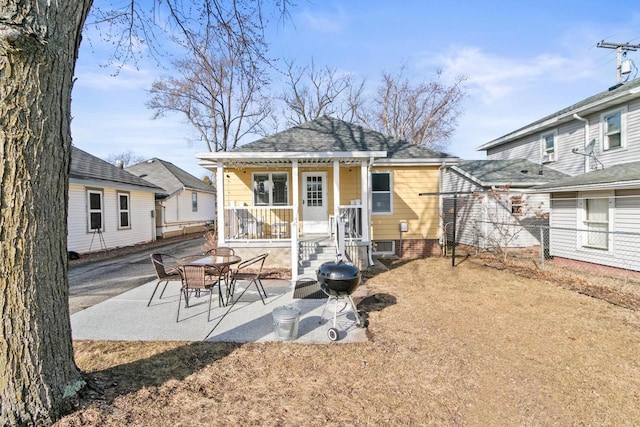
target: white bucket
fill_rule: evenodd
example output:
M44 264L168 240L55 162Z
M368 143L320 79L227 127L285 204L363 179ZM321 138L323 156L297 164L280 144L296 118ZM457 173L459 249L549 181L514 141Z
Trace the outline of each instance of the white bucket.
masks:
M272 313L274 322L274 334L277 339L281 341L289 341L297 339L300 311L296 307L289 305L287 306L281 306L274 309Z

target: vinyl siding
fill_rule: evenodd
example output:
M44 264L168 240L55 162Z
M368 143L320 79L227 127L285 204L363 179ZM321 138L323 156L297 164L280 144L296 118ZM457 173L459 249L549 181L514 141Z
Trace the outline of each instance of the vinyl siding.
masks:
M150 213L155 210L154 192L137 191L125 190L130 196L130 229L118 229L118 209L117 194L120 190L110 187L85 186L78 184L69 185L68 231L67 245L68 250L82 253L99 251L105 248L101 245L100 236L88 231L87 208L87 189L101 190L103 194L103 226L102 237L108 249L133 245L154 240L155 222Z
M640 100L631 103L612 106L584 117L589 123L587 142L596 140L595 150L596 156L606 167L628 162L640 160ZM497 147L487 149L487 159L526 159L538 163L541 159L541 135L556 130L556 160L545 164L546 166L571 175L577 175L591 170L592 164L585 169L585 157L580 154L572 153L573 148L582 151L585 143L585 127L583 121L573 120L553 128L549 128ZM618 149L604 150L601 132L601 115L606 112L625 107L627 109L626 116L626 146Z
M576 193L558 193L552 196L552 206L550 244L550 255L614 267L640 271L640 235L617 234L614 232L640 233L640 228L638 222L638 212L640 212L640 196L637 190L631 191L618 191L612 214L609 219L612 223L611 228L613 232L610 237L608 250L599 250L581 247L582 232L575 229L585 229L581 223L579 202ZM588 193L584 196L595 196L599 193Z
M402 233L402 238L407 240L412 239L437 239L439 235L439 220L438 197L419 196L420 193L431 192L437 192L439 187L438 182L438 166L422 167L373 167L372 171L381 172L388 171L392 173L393 193L392 200L392 214L373 214L371 220L373 231L372 240L392 240L400 238L399 225L402 221L408 224L408 232Z

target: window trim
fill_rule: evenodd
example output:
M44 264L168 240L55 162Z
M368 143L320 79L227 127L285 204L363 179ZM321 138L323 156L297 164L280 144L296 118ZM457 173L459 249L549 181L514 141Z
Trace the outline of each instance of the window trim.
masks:
M621 107L604 112L600 114L600 133L601 147L603 151L608 151L626 148L627 130L627 115L628 109L626 105ZM608 139L608 135L605 131L606 123L606 119L620 113L620 146L609 147Z
M370 176L371 184L371 200L372 204L371 213L373 215L393 215L394 210L393 199L393 192L394 194L393 185L393 175L392 171L388 170L377 170L371 172ZM373 197L376 193L380 194L387 193L389 194L389 211L382 211L378 212L374 210L373 205ZM389 191L374 191L373 186L373 174L387 174L389 177Z
M547 163L552 162L557 160L557 142L558 132L556 128L552 131L543 133L540 135L541 163ZM553 137L553 148L550 152L546 147L546 137L551 136ZM544 155L548 155L548 159L544 160Z
M267 171L258 171L252 172L251 179L252 200L253 206L289 206L290 194L289 195L290 187L290 174L286 171L275 171L271 172ZM284 203L274 203L273 191L274 189L273 179L274 175L286 177L285 184L285 193L286 199ZM257 203L257 195L255 186L256 182L255 177L257 175L266 175L267 177L266 183L268 183L268 188L264 189L269 199L267 203Z
M375 255L395 255L396 248L396 244L395 240L373 240L372 242L372 254ZM391 243L391 251L375 251L373 248L375 248L378 242L379 244L380 242L385 243Z
M579 193L578 202L577 229L581 231L577 240L577 250L597 253L604 253L613 254L613 236L615 216L615 199L613 190L606 192L589 192ZM588 235L589 231L587 221L587 200L591 199L606 199L608 208L607 211L607 236L606 247L593 245L588 243Z
M192 197L191 198L192 212L198 212L198 193L194 191L191 194Z
M131 222L131 197L129 192L118 191L116 194L117 212L117 219L118 229L132 229ZM127 201L127 209L122 209L120 203L120 197L126 197ZM126 212L128 225L123 227L122 223L122 214Z
M88 188L86 190L86 203L87 223L86 225L87 229L87 233L93 233L97 231L101 233L105 231L104 203L104 189ZM100 223L101 227L96 229L92 228L91 223L91 217L92 213L100 213ZM98 194L100 197L100 209L91 209L91 194Z

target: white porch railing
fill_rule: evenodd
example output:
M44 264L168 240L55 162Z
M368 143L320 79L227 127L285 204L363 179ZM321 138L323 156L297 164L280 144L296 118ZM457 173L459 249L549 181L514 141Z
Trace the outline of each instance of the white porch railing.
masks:
M224 231L225 241L270 240L289 240L291 237L291 224L293 220L293 206L267 206L263 207L257 206L226 206L224 209Z
M357 205L354 204L350 205L339 205L339 221L344 223L345 230L345 240L359 240L363 238L362 209L363 209L362 205Z

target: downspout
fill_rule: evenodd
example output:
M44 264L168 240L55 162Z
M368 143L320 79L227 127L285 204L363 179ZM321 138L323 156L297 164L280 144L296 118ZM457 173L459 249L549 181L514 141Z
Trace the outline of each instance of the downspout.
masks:
M368 252L368 257L369 265L373 267L374 263L372 257L372 241L373 227L371 226L372 210L372 199L371 195L372 191L371 182L371 171L374 160L374 158L370 157L367 169L367 197L367 209L369 221L369 225Z
M443 178L444 178L443 172L446 166L446 162L443 161L441 165L438 170L439 175L438 188L439 195L438 197L439 201L438 205L439 213L439 241L441 248L444 247L444 216L443 201L444 199L442 195L444 188Z
M588 119L586 119L580 116L576 113L574 113L573 116L574 119L584 122L584 141L583 148L587 146L588 142L589 124L589 123ZM589 169L589 156L584 156L584 173L586 173Z

